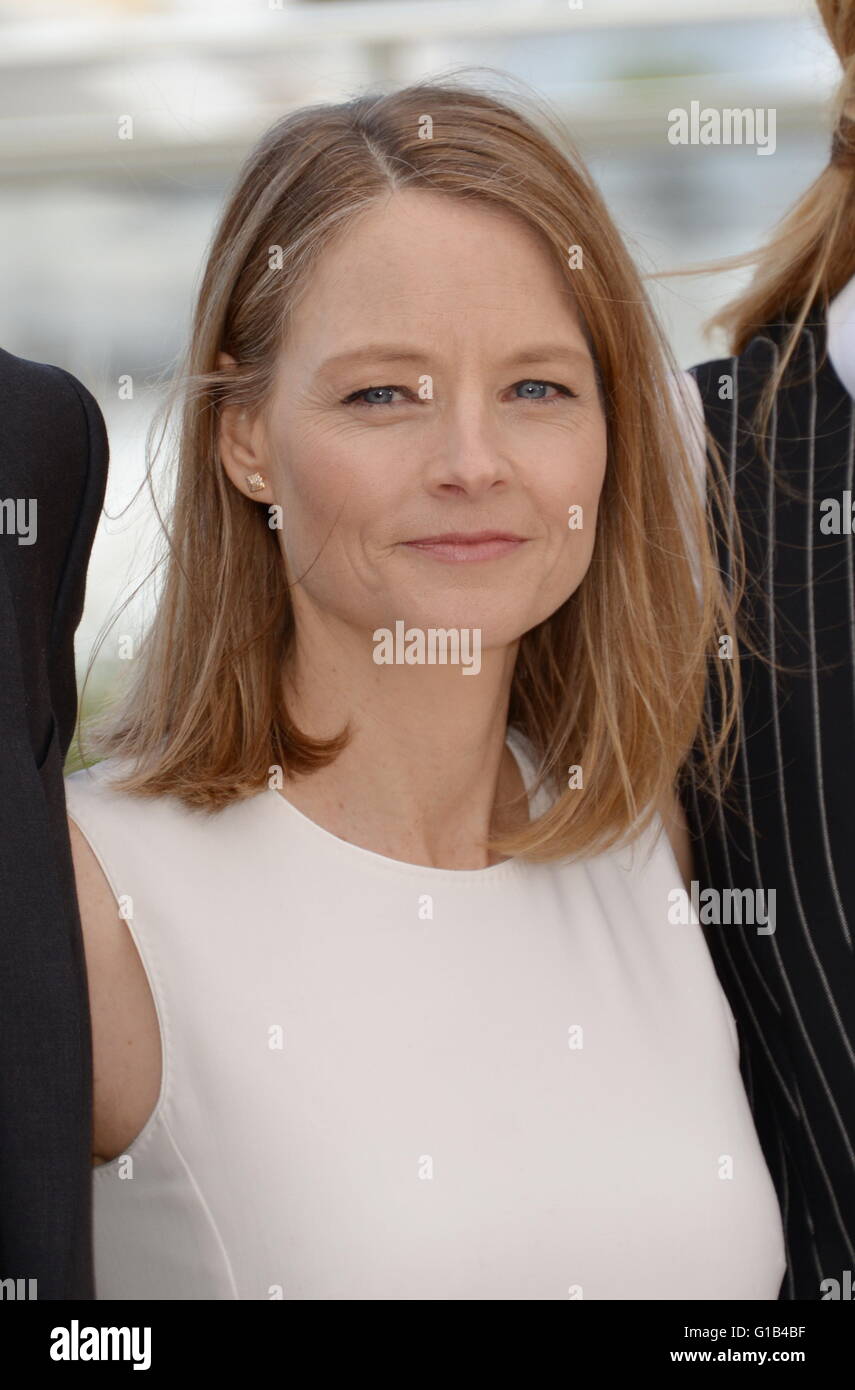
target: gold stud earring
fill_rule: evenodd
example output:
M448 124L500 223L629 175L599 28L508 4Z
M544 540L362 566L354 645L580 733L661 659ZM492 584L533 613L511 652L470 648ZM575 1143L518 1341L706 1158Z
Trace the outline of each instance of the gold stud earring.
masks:
M267 486L266 482L260 473L257 473L245 475L248 488L252 492L256 492L263 489Z

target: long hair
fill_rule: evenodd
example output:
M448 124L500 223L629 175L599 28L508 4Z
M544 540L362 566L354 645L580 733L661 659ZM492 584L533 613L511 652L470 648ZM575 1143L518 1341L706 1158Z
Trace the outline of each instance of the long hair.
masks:
M310 739L295 726L284 700L282 674L294 644L294 616L279 547L264 511L228 481L218 455L218 415L225 402L260 411L269 398L274 361L298 296L311 293L311 267L356 215L397 190L422 189L507 210L534 228L565 277L588 336L602 385L609 454L591 565L579 587L556 612L521 637L510 693L509 721L531 739L539 760L537 786L548 782L561 793L546 814L517 832L488 842L497 851L540 861L603 850L645 827L674 782L700 729L707 774L717 786L730 768L726 756L738 706L738 660L719 660L719 638L735 634L734 600L724 589L715 556L712 524L694 476L689 430L673 395L677 374L632 262L588 172L548 108L532 114L488 92L448 79L293 111L266 131L245 160L214 235L198 294L189 346L167 410L180 404L176 481L160 599L119 703L95 724L95 751L129 762L117 787L144 796L176 795L184 804L214 812L265 787L272 768L303 775L332 761L351 737L349 726L329 740ZM725 715L714 731L702 730L704 689L710 663ZM221 349L237 361L228 371L216 367ZM582 768L582 786L568 786L570 767ZM571 268L570 247L581 248L582 268Z
M775 371L760 402L762 419L767 418L770 401L785 374L804 325L812 313L824 319L830 302L855 273L855 0L815 0L828 37L844 71L832 100L832 136L828 160L821 172L777 226L768 242L759 250L718 263L717 270L753 264L756 270L747 288L711 318L707 327L725 331L733 353L740 354L765 326L781 322L792 322Z

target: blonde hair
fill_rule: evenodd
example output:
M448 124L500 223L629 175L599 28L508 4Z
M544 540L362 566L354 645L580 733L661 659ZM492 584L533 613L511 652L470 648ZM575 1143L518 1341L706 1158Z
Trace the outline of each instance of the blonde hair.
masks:
M792 321L792 327L758 405L756 432L763 434L775 392L784 377L802 331L812 310L824 318L830 302L855 274L855 0L816 0L820 17L844 72L832 100L832 137L829 158L823 170L776 227L769 241L760 249L706 266L707 270L726 270L754 264L755 270L749 286L708 321L707 328L724 330L733 353L743 353L753 338L768 325Z
M674 400L675 369L627 251L586 169L548 109L539 113L552 138L530 116L489 92L448 79L294 111L263 134L243 165L214 236L198 295L188 353L167 411L181 400L177 479L162 594L121 702L94 725L96 752L130 760L130 769L115 786L142 796L176 795L185 805L214 811L264 788L272 767L304 775L332 761L351 736L349 726L329 741L310 739L293 724L283 696L282 670L292 650L295 621L280 552L265 511L231 485L218 458L218 416L225 401L258 410L269 397L274 360L298 296L310 291L312 264L353 217L396 189L422 189L507 210L538 231L571 288L600 374L608 432L608 459L591 565L577 591L551 616L521 637L510 696L509 721L531 739L540 761L537 786L550 782L563 793L539 820L489 843L497 852L542 861L601 850L644 828L673 785L700 730L706 775L718 787L729 770L725 756L738 708L738 660L718 660L717 638L735 632L733 603L722 585L708 516L693 476L689 432ZM723 715L715 731L702 729L708 664L718 685ZM567 769L582 766L584 788L567 790ZM583 270L568 265L570 246L583 247ZM237 360L235 368L217 369L221 349ZM281 248L281 270L269 268L273 248ZM432 138L419 138L427 116ZM712 498L725 481L710 481Z

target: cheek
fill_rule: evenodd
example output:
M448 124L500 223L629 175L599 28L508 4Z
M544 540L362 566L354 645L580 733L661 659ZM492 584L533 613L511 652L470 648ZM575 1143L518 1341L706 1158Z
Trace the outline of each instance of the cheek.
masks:
M595 547L598 522L598 509L607 467L607 440L604 428L593 428L567 441L550 467L548 497L542 497L543 509L550 531L546 561L547 575L540 591L546 611L554 611L573 594L582 582L590 567Z
M402 435L396 431L368 429L347 418L322 419L293 412L297 418L292 428L281 432L273 442L283 492L294 507L308 515L329 518L345 503L356 511L361 500L363 512L368 512L372 503L378 508L388 502L401 472Z
M555 520L556 531L575 536L577 549L592 549L598 509L607 467L607 442L605 430L593 429L554 459L549 475L548 515Z
M353 458L341 444L337 449L334 441L291 433L280 437L274 445L276 463L274 469L276 497L283 510L282 535L289 554L305 556L316 551L320 540L328 535L342 509L347 509L354 478Z
M275 469L276 499L282 507L282 523L278 538L290 583L299 577L302 588L328 603L358 581L371 582L364 572L365 539L376 527L376 517L387 513L391 500L380 482L395 476L395 469L379 467L377 456L366 457L365 440L358 449L350 431L314 430L279 442Z

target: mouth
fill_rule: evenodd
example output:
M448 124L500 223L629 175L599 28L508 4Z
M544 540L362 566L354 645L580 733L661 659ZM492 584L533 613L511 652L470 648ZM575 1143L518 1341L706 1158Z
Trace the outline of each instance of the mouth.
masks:
M407 547L439 560L455 563L494 559L512 553L526 543L526 539L513 533L494 531L482 531L471 533L450 533L422 538L404 543Z

